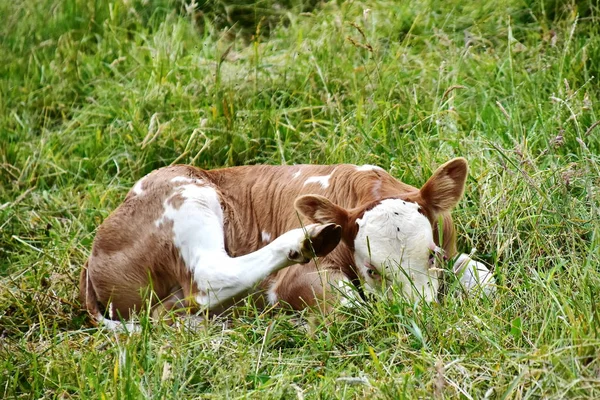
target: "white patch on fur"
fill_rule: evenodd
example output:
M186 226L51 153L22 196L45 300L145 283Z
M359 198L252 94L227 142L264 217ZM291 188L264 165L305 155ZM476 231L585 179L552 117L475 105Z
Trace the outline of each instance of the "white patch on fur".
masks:
M430 249L434 245L432 228L427 218L419 212L419 205L398 199L386 199L372 209L365 212L363 218L356 220L359 228L355 241L355 258L356 264L365 279L368 289L374 289L381 283L368 274L368 265L373 266L388 286L400 284L405 295L410 298L415 299L422 296L427 301L434 301L439 284L436 271L430 269L429 261Z
M173 183L182 183L191 184L189 183L201 184L204 182L203 181L199 179L186 177L184 176L177 176L171 179L172 184Z
M271 241L271 234L267 232L263 231L262 231L261 235L262 239L262 241L267 243Z
M292 179L294 179L298 178L301 174L301 170L299 168L298 171L293 174Z
M223 229L223 214L217 192L212 187L190 184L180 186L163 202L164 211L163 215L155 221L155 226L159 227L169 221L173 221L174 244L178 248L185 263L189 266L196 265L199 260L199 255L196 250L200 244L211 249L224 248ZM179 193L185 200L178 208L174 208L169 200Z
M271 305L275 305L278 301L279 300L278 296L276 292L276 283L275 283L268 289L267 294L267 299L269 304Z
M347 277L343 277L337 281L337 290L341 291L340 304L343 307L352 307L359 299L356 291L353 284L351 282Z
M372 194L374 197L375 198L380 198L379 193L379 189L380 189L382 184L380 180L376 180L372 188Z
M454 272L458 277L461 285L467 294L472 294L479 295L482 291L485 295L490 296L494 294L496 282L492 273L483 263L475 261L466 254L461 254L455 263L453 268Z
M308 184L313 183L320 184L322 188L326 189L327 188L329 187L329 180L332 176L335 171L335 168L329 175L308 177L304 183L304 187Z
M356 170L359 171L365 171L382 170L383 172L383 168L374 165L364 164L365 165L357 166L356 165Z
M143 195L144 191L142 188L143 182L145 179L145 177L144 177L139 180L136 183L132 189L133 193L138 196Z

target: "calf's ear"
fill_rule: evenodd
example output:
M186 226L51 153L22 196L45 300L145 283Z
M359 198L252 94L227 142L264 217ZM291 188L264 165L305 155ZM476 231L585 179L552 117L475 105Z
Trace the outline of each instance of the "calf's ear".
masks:
M304 195L297 198L294 205L297 211L308 219L313 223L327 224L332 223L342 226L346 225L348 218L348 212L343 208L338 206L323 196L315 195Z
M307 218L310 222L315 223L326 224L333 223L342 227L342 240L348 245L352 247L359 227L356 223L356 210L349 211L333 203L325 197L317 195L304 195L296 199L295 204L295 208L299 213Z
M419 194L425 205L437 214L442 212L449 211L456 206L456 205L463 196L466 180L468 173L468 164L465 158L456 158L451 160L439 167L420 190Z

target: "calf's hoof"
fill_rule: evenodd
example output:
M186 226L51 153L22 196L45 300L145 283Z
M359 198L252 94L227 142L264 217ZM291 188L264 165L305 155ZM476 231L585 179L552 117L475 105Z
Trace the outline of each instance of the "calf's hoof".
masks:
M306 226L306 233L301 242L298 250L289 250L288 259L297 263L308 263L314 256L319 257L324 256L331 252L339 243L341 239L342 230L340 226L331 222L330 224L315 224Z
M496 289L496 282L492 272L482 263L474 260L465 254L461 254L455 263L453 269L458 278L463 289L466 294L476 296L484 294L488 297L494 296Z

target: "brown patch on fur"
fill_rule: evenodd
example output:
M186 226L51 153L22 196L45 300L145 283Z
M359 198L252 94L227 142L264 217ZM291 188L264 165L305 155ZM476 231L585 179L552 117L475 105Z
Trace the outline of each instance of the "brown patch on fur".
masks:
M185 201L185 199L182 195L181 193L176 193L172 195L167 199L166 204L172 207L177 210L178 209L182 206Z

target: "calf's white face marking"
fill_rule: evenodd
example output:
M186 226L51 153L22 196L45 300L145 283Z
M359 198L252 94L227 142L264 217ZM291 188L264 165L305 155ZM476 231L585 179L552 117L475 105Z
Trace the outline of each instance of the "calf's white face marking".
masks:
M402 290L407 297L414 299L422 297L427 301L434 301L439 285L436 271L431 269L430 258L431 252L435 247L431 225L426 217L418 211L419 205L398 199L386 199L373 208L365 212L362 218L356 220L359 228L354 244L355 248L355 262L366 284L368 291L380 288L386 289L393 285L401 285Z

